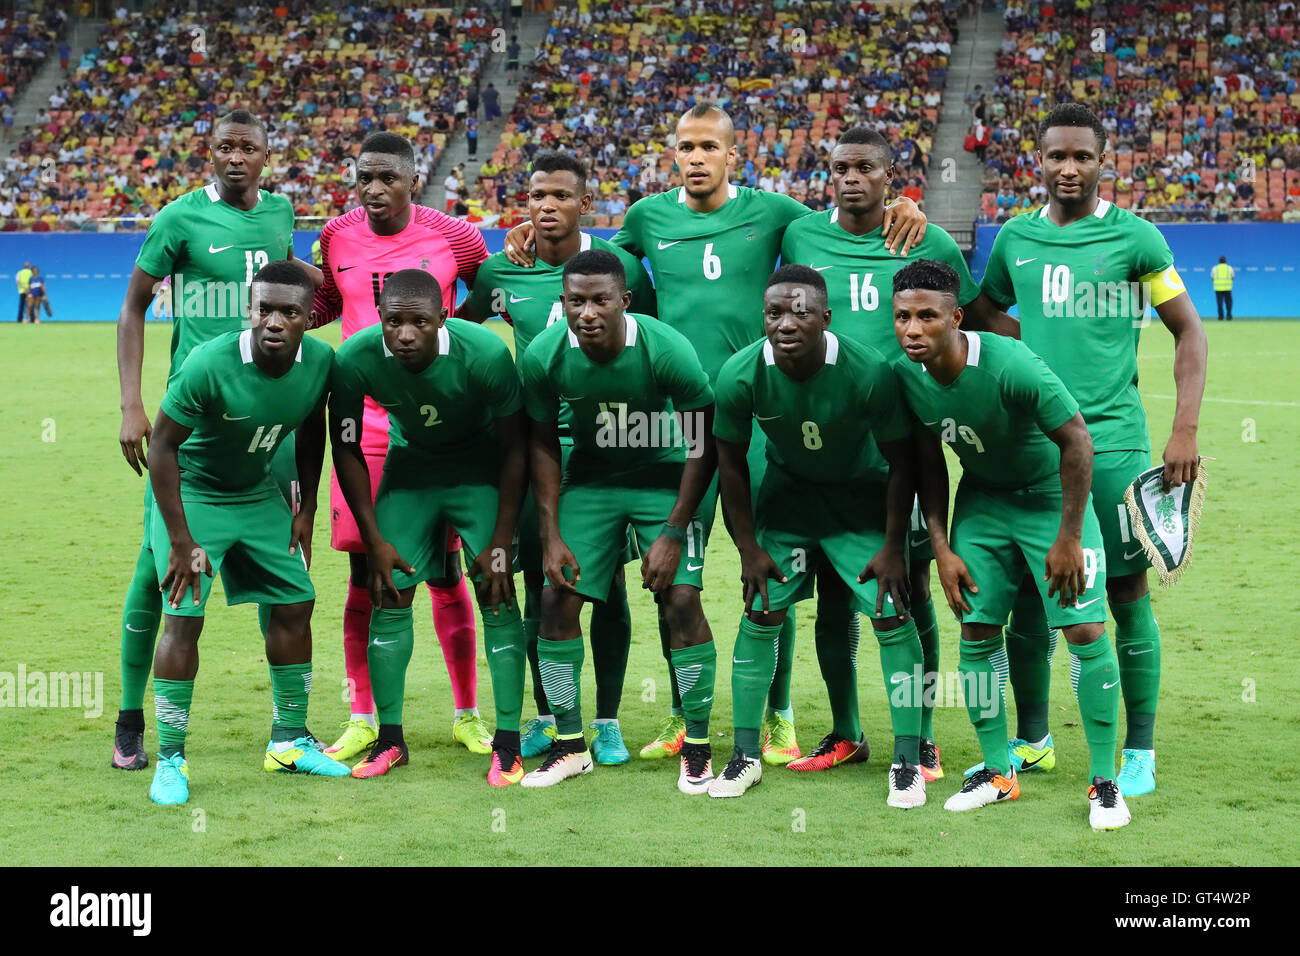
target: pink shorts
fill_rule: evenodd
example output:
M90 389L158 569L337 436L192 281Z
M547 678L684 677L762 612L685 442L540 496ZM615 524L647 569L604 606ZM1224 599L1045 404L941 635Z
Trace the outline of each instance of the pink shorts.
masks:
M331 467L330 489L331 547L335 550L351 553L363 553L364 549L358 527L341 490L335 471ZM383 473L384 456L365 455L365 459L369 470L372 500L377 493ZM461 541L454 529L449 528L446 549L449 553L461 550Z

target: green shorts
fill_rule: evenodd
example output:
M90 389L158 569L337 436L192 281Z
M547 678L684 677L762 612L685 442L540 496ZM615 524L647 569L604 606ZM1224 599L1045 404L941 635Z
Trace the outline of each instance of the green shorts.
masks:
M499 494L494 484L464 480L460 476L428 467L409 457L397 456L390 448L375 502L376 521L382 536L416 572L410 575L394 568L392 581L401 590L432 578L442 578L446 573L448 527L454 527L460 534L467 563L472 564L478 554L489 544L496 525Z
M972 612L964 617L964 622L1004 626L1009 616L1021 581L1028 572L1040 592L1049 625L1055 627L1106 621L1105 585L1107 569L1100 529L1091 507L1085 511L1081 541L1084 553L1086 594L1072 606L1061 609L1056 596L1047 597L1049 582L1043 580L1046 556L1056 539L1060 525L1062 499L1059 485L1053 482L1015 491L995 491L961 482L956 495L950 538L953 551L964 561L979 593L963 592Z
M271 462L271 477L281 492L293 513L296 514L301 504L301 497L296 464L296 432L291 432L280 446Z
M759 427L753 427L749 446L747 452L747 461L750 476L751 504L757 499L757 495L767 469L766 449L767 443L766 436ZM720 492L719 476L716 472L701 502L698 511L704 527L704 537L706 544L710 540L718 509L717 505ZM722 516L726 521L725 508Z
M928 563L933 560L934 555L932 543L917 497L915 499L910 521L908 536L908 546L909 564Z
M541 574L543 566L536 500L531 483L522 502L517 527L517 551L516 570L525 573L533 571ZM622 560L623 565L641 559L635 534L630 527L626 531L626 543ZM567 465L572 449L572 441L561 438L561 461L562 471Z
M1125 490L1141 473L1151 467L1150 453L1146 451L1115 451L1095 453L1093 462L1092 493L1093 507L1099 522L1105 550L1108 576L1114 578L1143 572L1151 566L1141 546L1133 535L1124 495Z
M797 482L771 468L766 474L755 503L756 538L785 575L788 581L768 580L768 610L781 610L814 596L814 573L823 560L830 565L848 588L856 609L874 619L897 616L892 598L886 593L880 615L876 615L877 580L858 583L858 576L884 544L886 512L884 485ZM761 598L752 606L761 610Z
M221 574L227 605L245 604L286 605L313 600L315 595L302 551L289 554L292 516L284 499L277 496L250 502L234 503L182 502L186 521L196 544L206 552L214 575ZM146 516L159 583L166 577L171 544L165 524L155 505ZM200 604L193 605L191 591L183 596L177 609L164 604L164 612L176 616L203 617L214 577L200 575Z
M561 538L572 552L579 565L581 579L576 586L578 593L590 599L603 601L607 598L616 568L624 563L626 534L630 526L642 554L646 553L658 537L676 502L682 465L677 462L639 472L647 484L630 487L596 482L587 483L575 482L562 484L559 501L559 529ZM696 517L690 522L673 585L686 584L701 589L705 547L704 524Z

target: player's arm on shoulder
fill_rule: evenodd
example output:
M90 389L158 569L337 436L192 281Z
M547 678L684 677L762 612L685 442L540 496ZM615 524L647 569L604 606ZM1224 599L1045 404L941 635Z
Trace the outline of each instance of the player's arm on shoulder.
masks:
M478 271L468 293L458 306L455 317L481 324L493 315L499 314L493 303L493 286L495 273L492 267L492 260L488 259Z
M146 463L145 443L151 436L151 426L143 404L141 387L145 324L147 312L162 279L135 265L120 311L117 324L117 359L122 419L119 440L122 453L129 466L141 475L141 466Z
M994 307L1004 312L1016 301L1015 291L1007 264L1009 245L1011 241L1011 224L1005 224L999 229L994 241L980 286L982 291L988 298Z
M625 213L623 222L616 234L609 240L612 244L626 251L638 259L643 258L647 253L646 244L642 236L644 225L641 221L644 217L644 206L639 202L628 207Z
M913 200L904 196L897 199L886 206L882 226L882 236L890 253L894 254L900 251L904 257L922 241L926 233L928 219Z
M963 318L962 327L969 331L986 331L1016 339L1020 338L1020 324L1018 319L1009 315L993 303L986 293L981 290L973 299L963 306Z
M333 269L331 265L330 250L335 231L333 227L337 219L326 224L319 237L321 257L320 272L322 279L314 294L312 311L309 321L309 328L319 328L339 318L342 313L342 297L335 281Z
M1088 507L1093 461L1093 443L1081 413L1076 412L1069 420L1046 433L1060 450L1060 479L1062 491L1062 514L1057 538L1047 554L1043 579L1050 582L1048 596L1056 595L1062 608L1074 603L1086 589L1085 562L1081 543L1082 527L1085 511Z
M654 317L658 316L656 291L650 276L642 260L623 249L615 247L618 255L624 266L627 279L627 286L632 295L629 311Z
M1142 277L1143 287L1150 290L1150 300L1164 324L1175 338L1174 375L1177 396L1171 436L1163 452L1164 471L1162 479L1163 490L1195 479L1199 465L1197 434L1200 410L1207 374L1208 344L1203 324L1173 265L1161 272Z

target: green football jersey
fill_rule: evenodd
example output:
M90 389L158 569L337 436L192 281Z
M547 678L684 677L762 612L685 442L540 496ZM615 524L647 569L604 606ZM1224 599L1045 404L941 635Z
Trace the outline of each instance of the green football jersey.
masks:
M535 337L551 324L565 321L564 311L559 301L564 266L551 266L538 258L532 268L516 267L502 251L490 256L481 264L472 289L466 301L467 311L477 317L500 316L510 323L514 331L515 359L520 360ZM580 251L599 249L614 252L622 262L626 271L628 289L632 292L631 313L657 315L654 287L643 263L633 255L603 239L582 232Z
M820 273L826 282L833 330L840 336L871 346L891 361L901 352L894 330L892 287L894 275L908 264L922 258L944 262L956 270L961 279L960 304L964 306L979 296L980 289L973 279L960 249L949 234L931 222L920 245L914 247L907 258L889 254L879 228L862 236L854 236L838 225L838 207L797 220L787 228L781 248L782 262L806 265Z
M686 204L686 194L682 186L641 200L629 207L622 227L612 241L635 255L649 259L657 293L659 318L682 333L692 343L711 382L715 380L724 362L742 348L763 337L762 300L766 283L777 262L786 226L812 211L787 195L732 185L725 205L710 213L693 212Z
M247 502L281 495L269 471L278 447L309 415L324 406L330 387L335 352L324 342L308 336L303 338L297 358L289 371L277 379L267 375L253 362L252 329L225 333L196 347L171 381L159 407L173 420L194 431L179 449L182 501Z
M530 417L539 422L558 421L563 402L572 410L573 449L564 472L566 482L602 481L638 485L638 473L653 463L686 461L687 439L704 437L682 433L673 411L687 412L703 408L713 403L713 391L694 349L681 333L654 318L626 313L625 347L613 360L602 364L588 359L566 324L558 323L539 334L526 353L521 367L525 406Z
M714 435L723 440L747 446L755 420L766 436L767 462L797 480L821 483L866 479L883 482L889 470L875 443L906 439L912 430L889 362L875 349L827 331L825 365L811 378L800 383L778 369L771 344L765 340L753 343L732 357L724 366L717 381Z
M1039 212L1014 217L998 231L981 287L1001 307L1017 304L1022 339L1065 383L1079 403L1097 450L1149 450L1149 432L1138 389L1137 346L1143 321L1145 296L1139 282L1142 277L1168 269L1174 262L1168 244L1154 225L1102 199L1093 215L1062 228L1051 221L1046 204Z
M293 257L293 208L287 197L260 190L258 203L249 211L240 210L221 200L215 183L168 202L154 220L135 262L141 270L156 277L172 276L172 309L174 318L169 382L195 347L228 331L247 328L248 289L254 275L269 261Z
M1017 490L1048 481L1055 483L1060 467L1059 447L1046 435L1069 421L1080 408L1060 379L1023 342L991 333L963 332L968 342L967 365L949 386L939 385L921 363L914 363L904 355L893 363L906 403L918 421L952 449L962 463L964 482L999 490Z
M408 371L387 348L380 323L360 330L341 345L336 358L331 411L336 420L351 420L361 425L364 399L368 394L386 410L390 424L390 454L413 455L433 468L453 469L460 477L472 470L480 480L495 483L498 477L499 457L493 422L521 410L522 400L518 373L507 346L493 331L471 322L450 318L438 334L438 356L419 374Z

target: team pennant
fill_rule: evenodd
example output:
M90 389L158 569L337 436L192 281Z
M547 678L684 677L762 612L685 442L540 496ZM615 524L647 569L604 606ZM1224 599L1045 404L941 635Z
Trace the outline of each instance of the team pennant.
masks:
M1167 494L1162 492L1163 466L1156 466L1142 473L1126 490L1124 496L1134 534L1159 576L1163 587L1169 587L1179 579L1191 561L1193 539L1201 517L1207 482L1204 459L1199 459L1195 480L1172 488Z

